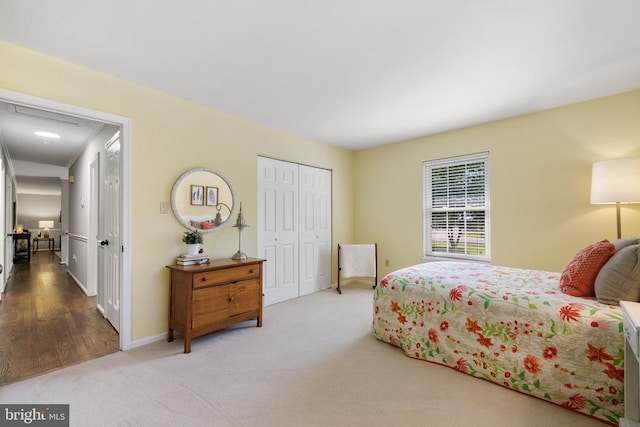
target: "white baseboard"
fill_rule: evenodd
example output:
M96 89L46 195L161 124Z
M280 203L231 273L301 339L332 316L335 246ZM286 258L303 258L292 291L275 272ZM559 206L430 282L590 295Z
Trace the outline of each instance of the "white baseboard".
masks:
M365 278L349 278L347 279L341 279L341 283L340 284L342 289L345 286L354 286L352 285L361 286L368 286L372 287L376 284L373 278L369 279ZM337 282L332 285L333 288L337 288Z
M86 296L88 294L88 290L87 289L80 281L80 280L69 271L67 271L67 273L73 280L77 285L83 292Z
M131 342L131 346L130 349L150 344L161 341L167 339L167 332L147 337L137 340Z

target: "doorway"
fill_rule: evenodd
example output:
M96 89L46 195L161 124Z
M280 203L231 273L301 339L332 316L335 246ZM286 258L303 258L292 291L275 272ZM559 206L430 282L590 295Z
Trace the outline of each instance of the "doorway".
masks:
M119 351L120 347L118 334L96 309L96 296L87 297L67 273L68 267L60 263L58 255L48 250L38 250L32 254L30 262L16 264L8 280L4 297L0 309L0 358L2 365L0 372L0 387L65 367Z
M117 272L112 267L111 272L120 299L118 303L119 313L115 323L119 325L119 349L126 350L131 348L131 300L130 277L130 254L128 250L130 243L131 216L130 187L131 132L129 119L102 112L13 92L0 89L0 101L52 113L101 122L119 127L119 143L117 177L120 191L117 202L118 210L112 214L117 216L120 227L121 238L118 244L118 250L113 252L118 254ZM72 234L68 233L69 240L82 240ZM2 208L6 215L9 210L4 202ZM69 199L70 206L79 201ZM8 268L7 262L9 258L5 252L5 264ZM84 203L83 199L80 203Z

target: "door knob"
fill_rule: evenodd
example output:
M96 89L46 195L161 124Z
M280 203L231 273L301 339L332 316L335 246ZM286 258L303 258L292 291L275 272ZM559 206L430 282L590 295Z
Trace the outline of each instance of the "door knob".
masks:
M101 240L100 243L101 246L108 246L109 244L108 240Z

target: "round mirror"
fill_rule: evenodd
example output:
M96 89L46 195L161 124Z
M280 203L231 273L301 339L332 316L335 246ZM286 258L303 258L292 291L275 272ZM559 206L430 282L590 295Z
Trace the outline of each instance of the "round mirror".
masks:
M190 230L197 230L204 233L215 231L222 227L229 219L234 206L234 194L230 184L222 175L211 169L202 167L188 170L179 177L172 188L171 203L174 214L180 223Z

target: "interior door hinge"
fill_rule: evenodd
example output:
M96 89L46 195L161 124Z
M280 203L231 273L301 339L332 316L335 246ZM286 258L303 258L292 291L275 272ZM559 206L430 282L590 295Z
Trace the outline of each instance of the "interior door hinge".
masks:
M121 249L122 253L124 253L124 247L122 244Z

